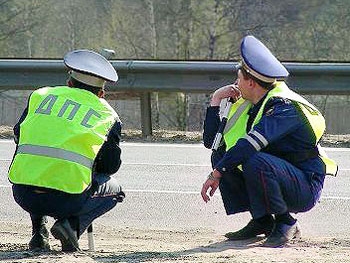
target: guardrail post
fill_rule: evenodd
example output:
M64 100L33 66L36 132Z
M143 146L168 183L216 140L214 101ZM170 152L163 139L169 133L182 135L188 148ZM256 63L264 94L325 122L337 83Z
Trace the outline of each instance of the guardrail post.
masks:
M141 122L142 136L145 137L150 136L152 135L152 131L151 112L151 93L149 92L144 92L142 93L141 94L140 100L141 112Z

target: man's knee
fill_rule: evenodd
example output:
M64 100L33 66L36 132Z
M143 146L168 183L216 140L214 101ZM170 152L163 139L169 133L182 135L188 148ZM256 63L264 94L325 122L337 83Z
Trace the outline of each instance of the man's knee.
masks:
M256 180L258 176L259 177L264 176L273 176L274 173L275 175L276 170L276 166L277 164L275 159L272 155L265 153L261 152L257 152L249 158L246 162L242 164L243 174L244 179L247 181Z
M272 167L271 164L272 160L269 159L270 155L262 152L258 152L253 155L245 162L242 165L244 179L245 178L253 176L256 176L261 173L261 171L267 172L271 172Z

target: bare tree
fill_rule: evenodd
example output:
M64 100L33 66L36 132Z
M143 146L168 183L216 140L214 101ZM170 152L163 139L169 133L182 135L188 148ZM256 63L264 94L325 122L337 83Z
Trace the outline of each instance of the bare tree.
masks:
M39 26L41 22L39 13L41 7L46 4L36 0L0 0L0 9L1 13L0 20L0 46L7 47L3 49L15 55L28 56L30 57L32 54L31 39L32 35L32 31L35 27ZM27 49L23 42L27 44ZM11 56L11 54L7 54L7 56Z

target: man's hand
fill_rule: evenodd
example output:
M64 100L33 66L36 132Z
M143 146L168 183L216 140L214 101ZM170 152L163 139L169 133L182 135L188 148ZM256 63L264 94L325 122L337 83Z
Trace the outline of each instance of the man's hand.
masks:
M201 193L203 200L207 203L214 194L218 187L220 182L221 174L216 170L215 170L209 174L208 178L205 182L202 187ZM209 191L210 198L207 193L207 192L209 189L210 187L210 193Z
M219 106L221 102L222 99L227 98L233 98L235 101L241 97L241 94L239 89L238 88L237 82L236 82L233 84L227 85L220 88L216 90L212 96L211 102L210 105L213 106Z

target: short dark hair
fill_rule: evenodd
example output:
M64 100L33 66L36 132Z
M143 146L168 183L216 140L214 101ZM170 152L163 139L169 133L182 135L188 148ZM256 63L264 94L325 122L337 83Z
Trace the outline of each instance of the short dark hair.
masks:
M244 78L245 79L249 79L249 78L255 81L256 82L262 87L269 90L270 89L272 88L273 84L274 83L270 83L262 81L254 76L252 75L248 72L242 67L238 68L240 69Z
M91 92L96 95L98 95L99 91L103 89L103 87L101 87L101 88L88 85L77 80L71 77L69 77L69 81L71 82L73 87L76 88L83 89Z

